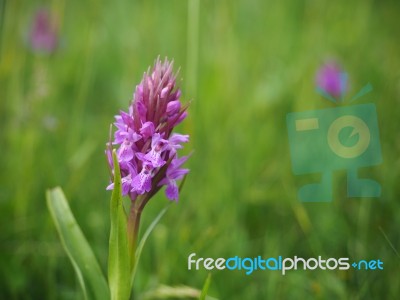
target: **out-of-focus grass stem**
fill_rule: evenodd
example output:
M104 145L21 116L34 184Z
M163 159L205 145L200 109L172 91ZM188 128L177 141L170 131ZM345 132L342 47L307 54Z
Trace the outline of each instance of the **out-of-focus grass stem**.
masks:
M186 65L187 69L186 73L187 91L188 94L194 97L196 96L197 88L198 57L199 37L199 22L200 4L200 0L188 0L188 17L187 22L188 26L187 37L187 61Z
M3 36L4 17L5 13L6 5L6 0L0 0L0 62L1 60L2 54Z
M85 106L87 102L88 98L88 92L93 73L93 60L94 34L94 24L91 24L88 29L87 36L87 42L85 50L85 56L82 68L81 76L79 76L79 85L78 90L76 94L76 98L71 112L73 117L71 118L72 124L70 132L70 137L68 143L68 147L69 153L74 153L74 149L79 141L81 130L84 122L83 117Z

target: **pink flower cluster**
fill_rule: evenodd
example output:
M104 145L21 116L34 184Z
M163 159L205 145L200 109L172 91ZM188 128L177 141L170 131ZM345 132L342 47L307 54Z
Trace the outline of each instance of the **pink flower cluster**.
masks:
M142 81L136 88L133 99L128 112L121 111L116 117L115 125L117 129L112 144L117 146L117 155L121 170L122 184L122 195L128 195L133 201L140 195L147 193L153 194L165 185L166 189L166 196L171 200L177 201L179 197L179 189L177 183L190 170L181 168L188 156L178 157L177 150L183 148L182 144L189 141L189 136L176 133L172 133L174 127L184 120L187 115L187 106L183 106L180 101L181 91L176 86L176 74L173 74L173 63L166 59L163 63L157 58L153 69L144 74ZM111 155L111 142L106 151L111 169L113 166ZM113 189L114 184L112 182L106 189Z

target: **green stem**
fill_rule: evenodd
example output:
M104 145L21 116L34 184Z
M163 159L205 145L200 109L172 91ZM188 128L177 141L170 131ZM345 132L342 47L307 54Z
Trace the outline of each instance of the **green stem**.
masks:
M133 269L135 262L135 255L137 243L140 224L140 222L142 210L136 203L140 203L139 198L136 201L131 204L131 208L128 220L128 243L131 260L131 270Z
M169 165L172 159L172 157L163 168L155 176L151 192L140 195L131 203L130 213L128 219L127 229L128 239L128 244L130 256L130 266L132 271L135 266L136 254L136 250L137 246L141 215L143 210L145 206L152 197L162 187L157 187L158 183L165 174L167 166Z

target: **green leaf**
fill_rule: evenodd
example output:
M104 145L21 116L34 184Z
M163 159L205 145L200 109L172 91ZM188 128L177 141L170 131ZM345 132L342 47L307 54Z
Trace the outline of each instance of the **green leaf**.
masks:
M47 204L61 240L63 246L74 268L83 291L85 299L109 299L109 291L106 280L91 248L75 219L71 211L62 189L58 187L46 192Z
M136 249L134 265L131 276L131 284L133 287L133 283L134 279L137 269L138 263L140 259L141 254L146 241L149 236L164 214L165 214L170 205L169 203L157 216L150 225L147 229L139 243L137 249Z
M121 187L121 177L119 165L115 150L113 152L114 176L114 187L111 199L110 210L111 224L109 244L108 272L108 276L111 294L111 299L116 300L125 300L130 298L131 289L130 278L130 259L128 247L127 230L127 218L123 206Z
M209 273L207 278L204 284L201 294L199 298L199 300L205 300L207 296L208 291L211 281L211 273Z

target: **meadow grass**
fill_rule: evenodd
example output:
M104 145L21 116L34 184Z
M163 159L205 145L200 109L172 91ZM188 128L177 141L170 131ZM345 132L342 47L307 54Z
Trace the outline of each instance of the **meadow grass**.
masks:
M307 1L215 0L85 1L50 1L48 6L58 19L61 42L56 52L50 55L34 54L25 40L34 11L43 3L34 0L28 3L2 0L1 4L0 93L0 299L78 299L82 297L73 269L61 246L45 203L45 190L56 185L62 186L78 221L106 272L110 193L104 190L109 180L104 152L113 116L129 105L134 87L157 56L173 58L180 72L184 100L192 100L188 118L178 131L191 134L189 148L195 150L188 164L191 170L178 203L170 208L145 246L135 285L135 299L162 284L171 286L186 285L200 290L209 272L187 270L187 256L193 252L202 257L258 256L347 257L358 259L381 259L385 263L383 271L364 272L346 271L296 271L283 276L278 272L257 271L248 276L239 271L213 271L209 294L220 299L395 299L400 293L399 278L400 218L399 189L400 111L400 42L397 35L400 4L396 1ZM351 95L369 81L375 89L359 103L376 102L384 163L365 172L382 183L383 193L381 199L346 199L345 172L335 172L334 201L330 203L302 203L297 200L297 188L309 178L295 178L291 171L285 118L287 113L334 106L314 93L314 73L326 56L339 59L350 75ZM168 202L161 192L150 203L143 215L144 228Z

